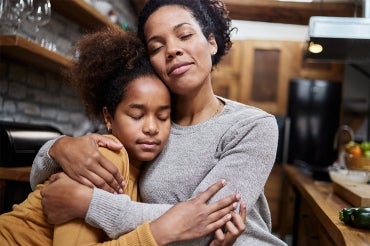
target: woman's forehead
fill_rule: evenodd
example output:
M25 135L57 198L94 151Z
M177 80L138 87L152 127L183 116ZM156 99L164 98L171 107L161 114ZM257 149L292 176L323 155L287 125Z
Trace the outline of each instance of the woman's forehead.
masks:
M182 6L176 5L167 5L158 9L150 15L148 19L145 24L144 31L147 37L154 32L164 28L168 30L169 29L173 29L173 30L177 27L186 23L193 26L200 26L197 22L190 11Z

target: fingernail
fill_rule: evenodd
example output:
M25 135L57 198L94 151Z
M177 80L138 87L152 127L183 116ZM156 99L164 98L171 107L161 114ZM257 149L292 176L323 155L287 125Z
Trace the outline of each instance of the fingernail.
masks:
M121 186L122 187L124 187L126 185L125 181L122 181Z
M120 188L118 192L120 193L118 194L123 194L123 189Z
M230 220L232 216L230 215L232 214L228 214L225 216L227 220Z
M233 206L235 208L237 208L238 204L237 202L233 203L232 207Z
M222 179L221 182L224 187L226 184L226 180L224 179Z
M239 193L236 194L236 199L239 200L241 199L241 194Z

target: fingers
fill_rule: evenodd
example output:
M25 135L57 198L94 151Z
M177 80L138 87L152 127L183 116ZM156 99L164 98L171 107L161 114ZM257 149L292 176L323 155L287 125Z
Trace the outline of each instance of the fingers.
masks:
M103 168L102 178L105 182L102 184L105 185L107 189L108 187L112 188L115 192L122 193L123 193L123 189L122 188L124 187L125 183L121 174L118 168L114 165L107 159L103 156L99 159L100 166ZM104 188L99 186L98 186L100 188Z
M193 199L199 200L199 202L203 203L207 202L210 198L222 188L226 185L226 180L221 180L212 185L205 191L201 193L195 198Z
M105 147L109 149L114 151L118 151L122 149L123 147L123 145L122 144L115 141L111 138L98 134L89 134L95 141L98 145L100 147Z
M244 221L245 223L246 219L246 213L247 215L246 206L246 202L244 201L243 200L240 204L240 208L238 209L240 209L239 213L241 217L242 221Z
M222 228L221 230L220 228L216 230L214 234L214 239L215 239L212 246L214 246L223 245L221 244L225 239L225 235L223 231L222 232Z

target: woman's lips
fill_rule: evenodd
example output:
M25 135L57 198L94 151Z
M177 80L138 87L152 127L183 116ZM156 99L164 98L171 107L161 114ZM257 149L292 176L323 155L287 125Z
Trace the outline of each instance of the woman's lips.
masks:
M169 73L168 74L173 76L177 76L182 74L189 70L191 66L191 64L187 63L185 64L180 64L176 65L171 68Z

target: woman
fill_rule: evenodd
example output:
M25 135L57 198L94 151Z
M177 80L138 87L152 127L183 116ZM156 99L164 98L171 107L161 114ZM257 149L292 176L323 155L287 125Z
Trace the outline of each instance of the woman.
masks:
M86 219L90 223L101 227L113 236L134 228L144 220L153 219L167 210L168 205L189 199L204 189L218 179L223 178L228 181L228 186L216 194L211 201L224 197L231 192L238 191L247 203L247 230L236 240L235 245L284 245L286 244L271 234L271 220L268 205L263 192L264 186L273 165L277 146L278 132L275 118L264 111L223 98L215 96L212 89L211 74L212 69L228 51L231 46L230 38L231 26L223 1L211 0L153 0L146 3L139 18L138 35L146 43L151 63L157 73L171 91L173 100L172 113L173 122L169 141L163 151L152 164L143 170L140 180L140 191L143 202L156 204L134 204L123 197L118 203L111 200L109 194L98 189L94 190ZM87 136L83 138L63 138L44 147L40 154L46 155L48 148L53 145L49 153L71 177L84 183L118 190L122 179L116 176L114 169L96 152L96 144L111 146L111 142L100 137ZM32 179L35 184L49 175L48 170L58 166L49 158L41 158L34 163L34 170L41 170L39 175L33 175ZM198 240L185 243L196 245L206 245L210 238L206 237ZM95 157L80 165L72 165L86 158L86 155ZM48 207L46 202L45 211L52 213L52 206ZM85 148L85 153L77 153L77 149ZM107 226L102 224L111 218L111 224ZM67 145L72 146L74 150L62 148ZM59 221L58 216L52 216L55 221ZM142 218L132 216L140 213Z
M142 43L134 33L124 31L118 27L105 29L83 36L78 42L76 47L80 56L69 70L68 77L71 84L75 86L85 105L87 115L92 119L105 124L110 134L106 135L125 146L118 153L104 148L99 149L105 157L114 163L126 180L124 191L134 202L140 200L138 189L138 177L143 166L154 159L162 150L169 136L171 122L170 117L171 106L170 101L170 93L168 89L155 73L151 66ZM40 184L21 204L13 206L13 211L0 215L0 240L2 246L7 245L76 245L80 246L97 245L132 245L155 246L208 234L225 225L227 221L231 219L238 225L244 226L245 210L243 206L241 217L232 212L237 199L235 195L223 201L224 205L211 204L207 206L198 206L205 203L223 185L219 182L196 198L176 205L155 221L146 222L131 232L120 237L116 240L110 240L102 230L89 226L80 219L76 219L64 224L55 226L47 222L42 210L40 191L45 188L55 193L62 193L68 191L69 198L79 203L83 201L78 194L92 194L92 189L68 178L64 173L59 173L52 176L50 180L51 184ZM185 226L194 228L198 232L193 236L191 230L188 236L184 234L179 235L173 234ZM226 239L216 237L211 245L221 241L226 244L231 239L229 246L237 236ZM171 230L162 230L163 226L171 225ZM190 219L191 224L183 223L185 219ZM205 231L196 224L203 224ZM69 189L57 189L61 187L72 187Z

